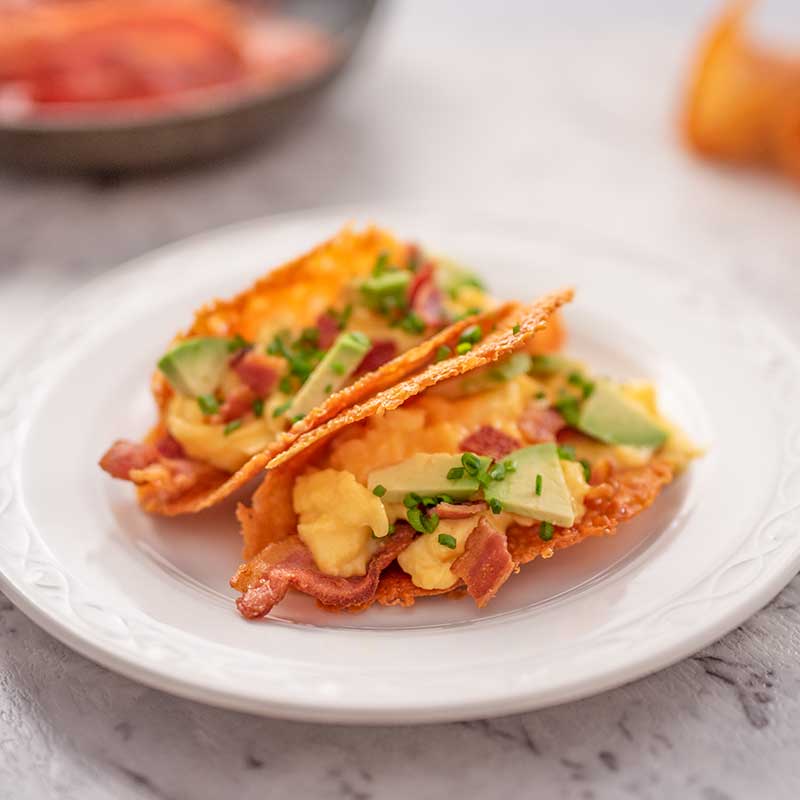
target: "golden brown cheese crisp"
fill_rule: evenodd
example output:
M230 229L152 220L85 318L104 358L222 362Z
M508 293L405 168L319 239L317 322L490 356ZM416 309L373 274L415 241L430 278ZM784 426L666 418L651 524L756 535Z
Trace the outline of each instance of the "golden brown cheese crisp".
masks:
M278 309L291 311L301 323L310 324L339 298L342 291L353 279L369 274L379 254L388 253L391 258L400 258L405 246L385 231L371 227L362 232L346 228L331 240L260 279L248 289L231 299L214 301L197 311L193 324L176 338L175 342L198 336L233 336L238 334L249 340L257 339ZM181 459L169 465L157 464L131 473L141 506L148 512L170 515L196 512L214 505L240 488L262 471L270 460L297 441L299 437L338 415L345 409L392 385L428 364L440 346L453 344L465 328L476 323L491 327L516 306L509 302L476 316L461 319L334 394L259 453L253 456L235 473L230 474L197 460ZM152 388L162 418L144 440L153 444L167 434L164 419L173 391L161 372L157 371L152 378Z

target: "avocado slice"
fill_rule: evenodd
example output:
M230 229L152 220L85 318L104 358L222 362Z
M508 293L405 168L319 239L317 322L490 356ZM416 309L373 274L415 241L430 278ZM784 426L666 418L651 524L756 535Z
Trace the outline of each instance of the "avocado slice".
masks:
M498 500L505 511L568 528L574 523L574 513L571 496L564 477L556 444L551 442L527 447L514 451L504 459L514 461L517 471L507 474L503 481L492 481L485 490L486 501ZM536 493L537 475L542 477L540 494Z
M555 354L548 354L544 355L537 355L532 357L530 370L533 375L542 376L550 376L555 374L572 372L579 368L577 362L571 360L561 355Z
M582 406L577 424L578 429L587 434L608 444L640 446L658 448L667 440L668 433L649 417L645 410L629 398L625 396L617 386L608 381L598 381L592 393Z
M230 358L229 340L218 337L201 337L186 340L178 344L166 353L159 361L157 366L175 390L181 394L194 397L213 393L218 386Z
M369 307L380 311L400 307L405 296L412 276L408 271L400 270L390 270L375 276L372 276L362 283L360 289Z
M440 453L428 454L418 453L403 462L373 471L368 476L368 486L371 491L377 486L385 487L386 491L381 498L386 502L400 502L408 494L412 492L424 496L448 495L457 500L469 499L478 492L479 486L478 480L464 473L462 477L448 480L447 475L452 468L462 468L461 455ZM487 469L492 460L488 456L480 457L482 467Z
M312 372L294 397L286 413L291 418L307 414L310 410L324 402L327 396L337 391L345 384L356 369L371 346L369 338L360 332L344 332L339 335L331 347Z

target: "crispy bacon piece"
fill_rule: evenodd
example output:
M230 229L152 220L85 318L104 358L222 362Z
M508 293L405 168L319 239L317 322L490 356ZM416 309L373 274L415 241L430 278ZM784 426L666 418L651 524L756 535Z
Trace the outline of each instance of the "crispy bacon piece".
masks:
M265 616L292 588L314 597L323 605L333 608L344 608L366 604L375 596L381 573L414 538L415 533L409 525L398 524L395 533L387 539L379 551L370 559L365 576L346 578L327 575L318 570L308 549L297 536L268 546L259 558L264 559L264 567L257 577L252 575L243 596L237 600L237 608L244 617L253 619ZM270 547L279 551L280 559L273 563L269 562ZM231 582L237 588L239 575L249 567L245 564Z
M278 357L266 355L251 349L246 351L232 363L232 367L239 377L257 396L264 397L270 393L276 384L284 366L284 360Z
M451 571L464 581L468 592L480 608L485 607L517 567L507 549L507 542L505 534L495 529L484 517L480 521L467 540L464 553L453 562Z
M159 452L156 446L148 443L139 443L126 440L116 440L102 458L99 463L102 469L115 478L126 480L130 480L130 471L144 469L159 460Z
M227 397L220 407L219 411L210 419L215 423L225 423L240 418L250 411L253 403L256 398L256 394L247 386L241 386L235 390Z
M394 358L397 354L398 349L396 343L391 340L377 340L366 353L355 372L355 375L361 375L373 371Z
M478 514L485 512L488 507L485 501L478 501L458 504L442 502L438 503L431 511L435 513L442 519L465 519Z
M541 406L534 401L526 407L517 423L520 430L527 441L532 444L555 441L559 431L566 427L566 423L562 416L555 410Z
M483 425L460 442L459 448L463 452L472 452L478 455L489 456L496 460L501 459L521 446L520 442L515 438L489 425Z
M410 306L428 326L435 327L446 324L446 318L442 293L435 281L434 269L432 262L426 262L417 272L409 285L408 296Z
M317 319L316 323L319 334L318 337L318 345L320 349L325 350L329 349L339 334L340 328L339 324L335 318L328 312L323 312Z
M156 448L161 456L168 459L178 459L185 458L185 452L181 444L170 434L167 433L156 442Z

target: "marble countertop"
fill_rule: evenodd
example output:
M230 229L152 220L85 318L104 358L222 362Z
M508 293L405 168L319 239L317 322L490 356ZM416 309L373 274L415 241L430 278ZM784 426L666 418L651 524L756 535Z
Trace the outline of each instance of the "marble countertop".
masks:
M274 212L335 203L427 209L440 215L506 215L592 231L692 264L695 271L737 284L799 340L800 196L795 188L766 177L718 169L691 160L677 146L674 121L676 98L690 42L713 3L682 0L662 7L622 0L608 13L604 4L566 0L556 8L543 2L505 4L502 17L481 2L399 3L384 11L358 63L312 115L259 150L201 169L145 178L68 180L0 173L0 360L11 358L27 328L66 292L129 257L206 228ZM255 718L177 699L127 680L78 656L37 628L0 595L0 800L127 798L311 797L347 799L524 796L586 800L597 798L672 798L711 800L797 797L800 792L800 634L800 582L797 578L770 605L712 647L651 677L587 700L524 715L458 724L408 728L328 727Z

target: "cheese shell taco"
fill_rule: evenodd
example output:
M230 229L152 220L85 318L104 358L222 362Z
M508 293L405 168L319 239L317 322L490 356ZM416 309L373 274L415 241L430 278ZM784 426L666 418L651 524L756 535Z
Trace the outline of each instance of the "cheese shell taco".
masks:
M142 441L117 440L99 463L111 476L135 483L140 504L147 511L170 515L195 512L217 503L258 474L270 460L304 434L353 405L421 368L476 318L491 322L508 311L485 293L475 275L443 258L432 257L415 245L404 244L389 233L374 227L359 231L348 228L300 258L267 274L244 292L228 300L218 300L198 310L191 326L175 338L159 362L151 383L159 420Z

